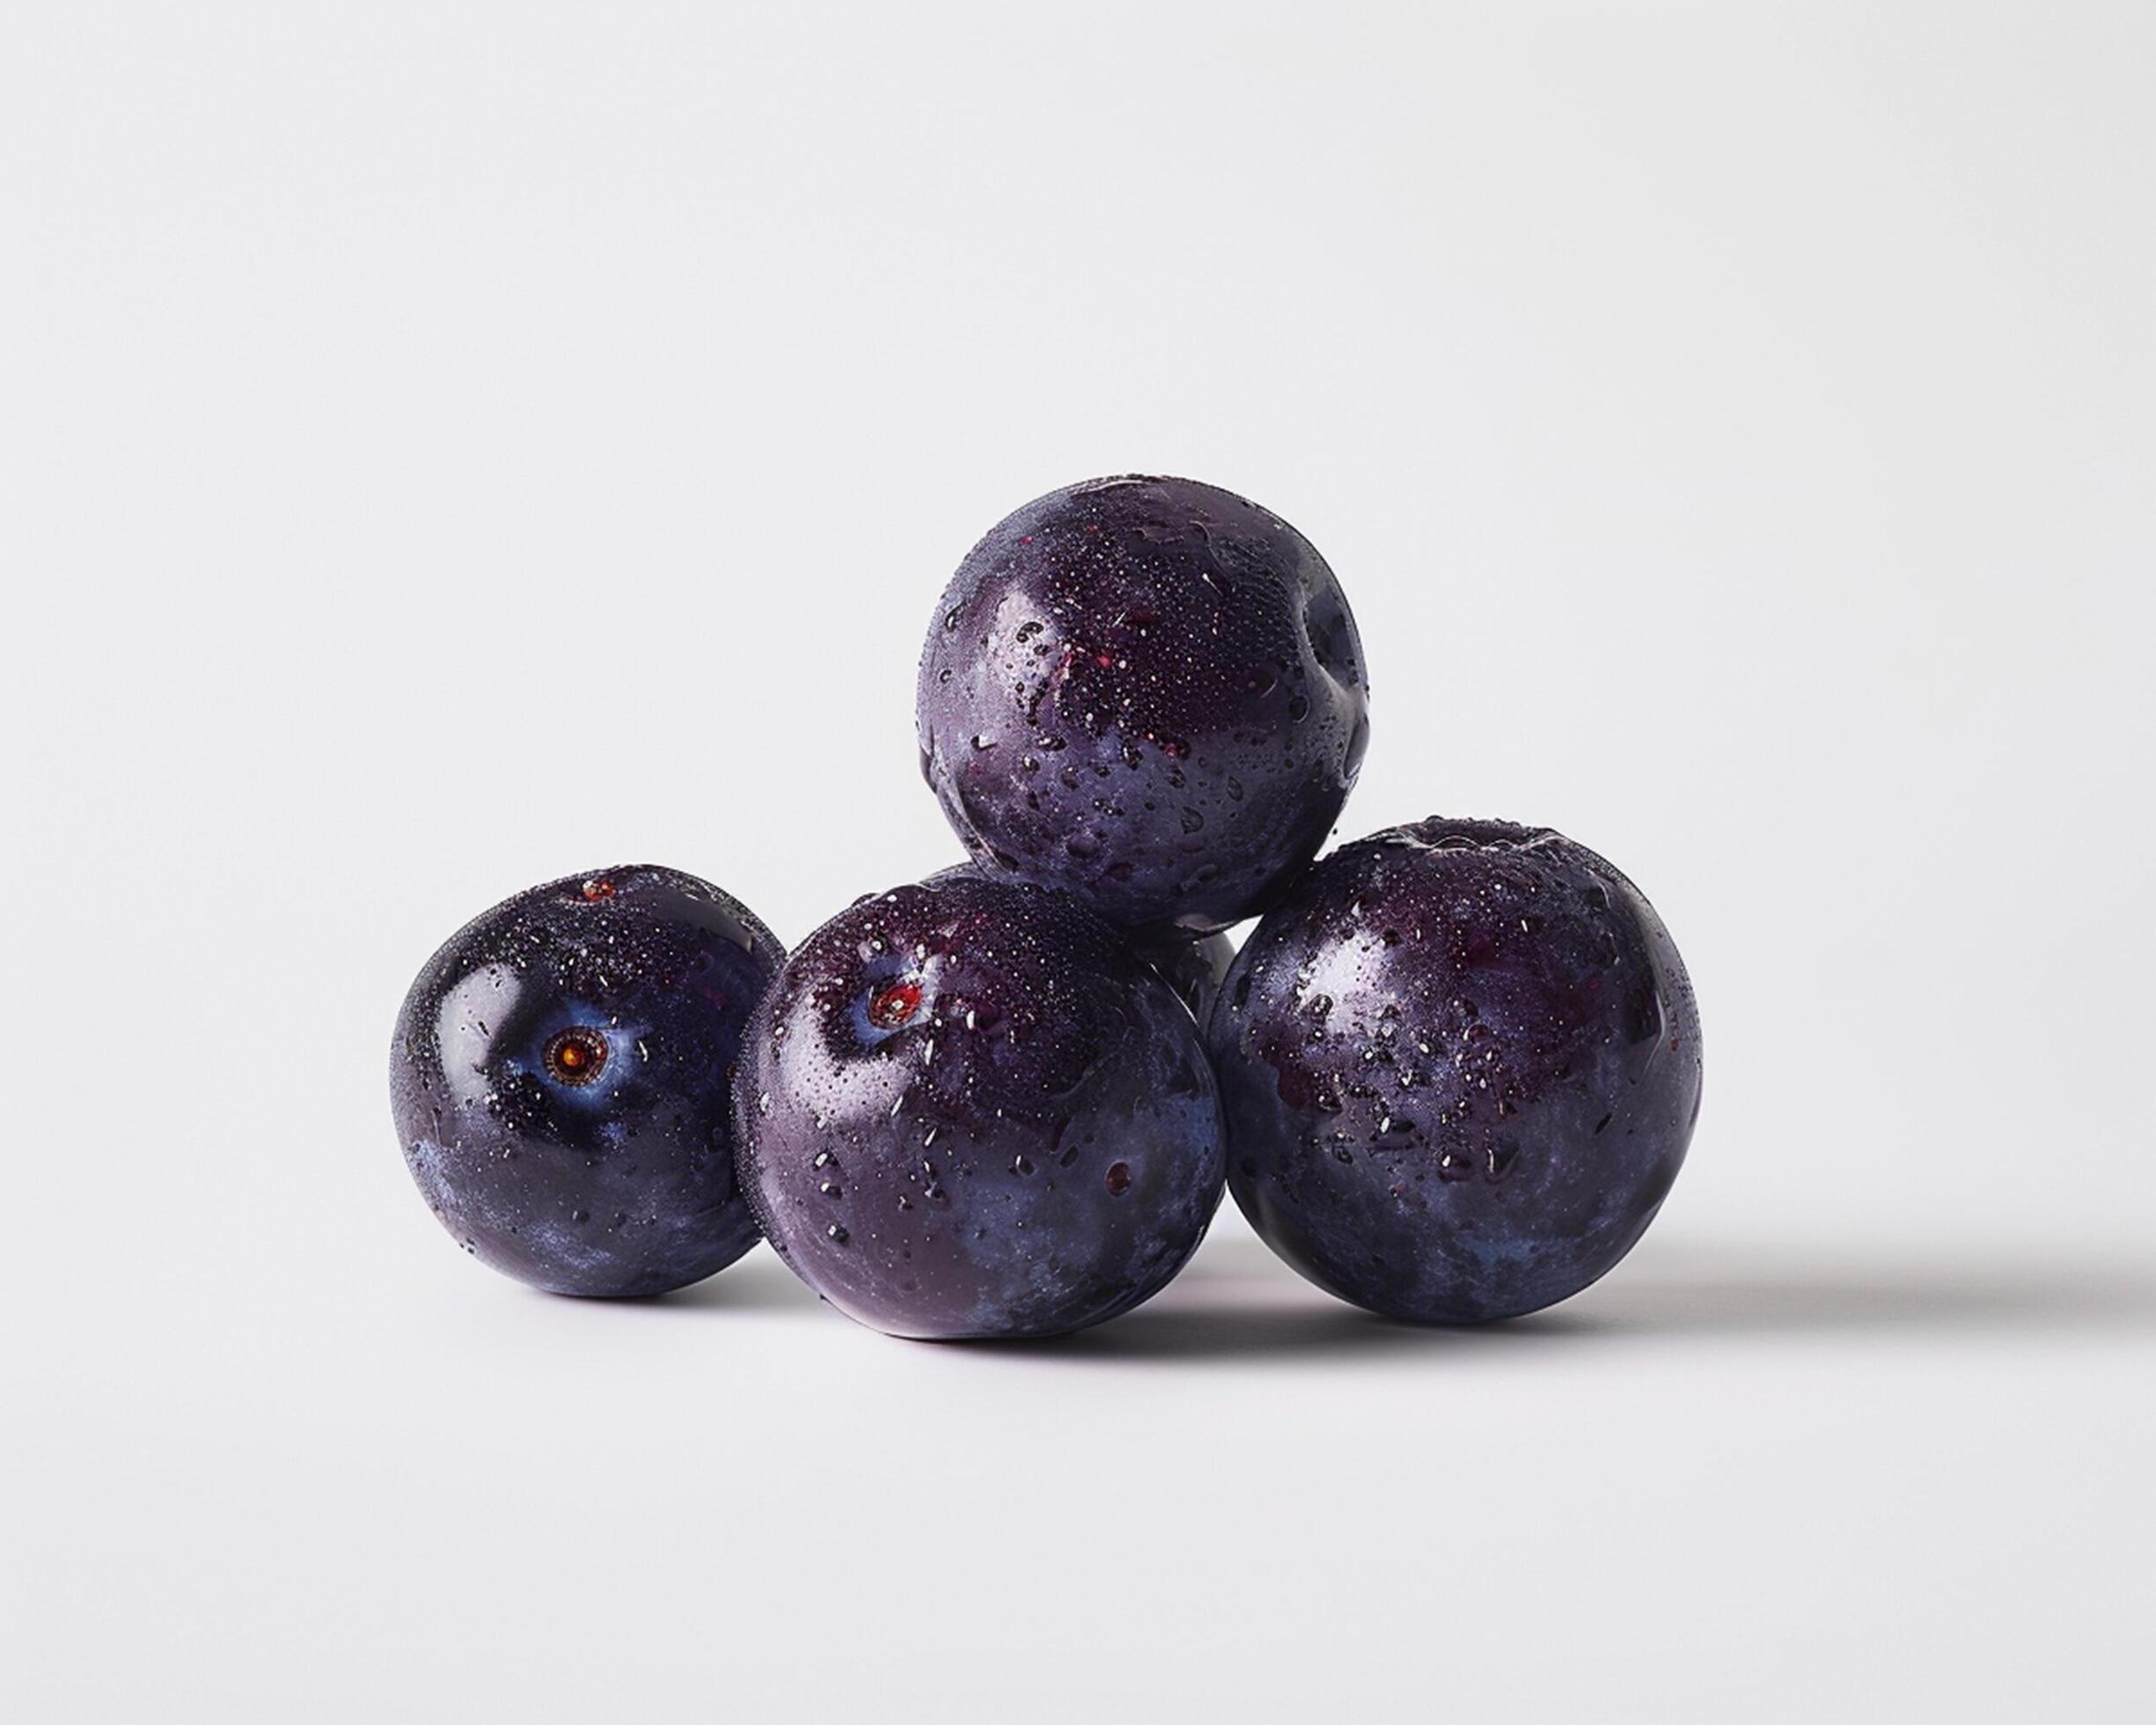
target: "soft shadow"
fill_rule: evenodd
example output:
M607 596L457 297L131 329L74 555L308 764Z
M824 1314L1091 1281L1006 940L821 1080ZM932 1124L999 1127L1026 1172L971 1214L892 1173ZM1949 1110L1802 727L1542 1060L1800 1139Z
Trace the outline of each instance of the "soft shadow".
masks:
M1045 1362L1240 1362L1261 1357L1344 1362L1382 1357L1517 1358L1640 1340L1932 1339L1942 1342L1980 1336L2156 1335L2156 1267L2113 1254L2063 1252L2050 1257L1965 1248L1956 1252L1900 1253L1881 1247L1749 1248L1652 1237L1604 1281L1558 1307L1506 1323L1471 1327L1422 1326L1380 1318L1330 1297L1296 1275L1251 1236L1234 1232L1209 1239L1184 1273L1156 1298L1121 1319L1050 1341L951 1344L959 1352ZM694 1286L635 1304L656 1312L818 1314L821 1302L766 1249L759 1248L725 1271Z
M639 1303L652 1310L687 1312L723 1311L782 1311L789 1313L817 1313L822 1303L766 1245L760 1244L742 1259L700 1282Z
M2084 1254L2004 1260L1995 1253L1904 1255L1879 1251L1746 1251L1678 1242L1646 1243L1606 1280L1557 1308L1504 1323L1474 1327L1418 1326L1379 1318L1329 1298L1302 1281L1252 1237L1210 1240L1182 1277L1159 1296L1127 1317L1052 1343L1022 1345L1026 1356L1049 1361L1228 1360L1283 1355L1318 1359L1355 1359L1418 1353L1454 1357L1521 1356L1628 1338L1964 1337L1981 1334L2156 1334L2156 1274L2142 1264Z
M1504 1325L1480 1326L1418 1325L1380 1318L1332 1298L1299 1277L1253 1237L1232 1235L1209 1238L1178 1279L1153 1300L1125 1317L1070 1336L1034 1343L994 1344L993 1351L1059 1361L1231 1361L1258 1356L1325 1360L1411 1354L1524 1353L1588 1332L1569 1310L1540 1313Z
M1943 1336L1960 1333L2156 1333L2156 1274L2148 1262L2083 1250L2043 1256L1992 1251L1888 1252L1879 1248L1750 1251L1674 1241L1657 1251L1646 1244L1602 1283L1577 1297L1582 1316L1595 1329L1683 1335L1844 1335L1868 1332Z

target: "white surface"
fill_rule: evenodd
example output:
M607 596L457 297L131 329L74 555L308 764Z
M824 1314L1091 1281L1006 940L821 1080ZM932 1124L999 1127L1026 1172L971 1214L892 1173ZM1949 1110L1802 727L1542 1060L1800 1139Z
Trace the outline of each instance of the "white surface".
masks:
M7 610L10 1413L0 1713L43 1719L2148 1719L2155 1311L2148 643L2156 463L2156 24L2141 6L853 11L745 18L681 8L14 8L0 28L0 437ZM988 523L1052 484L1129 467L1192 473L1263 499L1326 550L1356 606L1376 679L1373 745L1346 834L1438 811L1554 823L1632 872L1676 931L1703 999L1709 1089L1690 1167L1635 1259L1565 1309L1493 1333L1427 1336L1364 1322L1276 1267L1233 1219L1155 1306L1067 1346L971 1352L889 1343L817 1310L766 1253L663 1306L612 1309L531 1296L458 1254L407 1187L383 1097L387 1027L411 971L461 918L529 881L614 860L664 860L721 880L793 940L846 901L954 854L913 766L911 667L938 585Z

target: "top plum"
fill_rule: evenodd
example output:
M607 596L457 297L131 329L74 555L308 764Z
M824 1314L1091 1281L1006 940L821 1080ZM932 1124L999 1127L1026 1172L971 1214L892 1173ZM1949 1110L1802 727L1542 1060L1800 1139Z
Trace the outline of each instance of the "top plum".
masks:
M1125 475L1082 483L1036 500L999 523L966 557L935 608L919 672L917 713L922 771L962 840L986 869L1076 892L1111 920L1142 936L1195 938L1265 911L1316 853L1342 809L1367 745L1366 679L1357 627L1336 578L1318 552L1290 525L1236 494L1187 480Z

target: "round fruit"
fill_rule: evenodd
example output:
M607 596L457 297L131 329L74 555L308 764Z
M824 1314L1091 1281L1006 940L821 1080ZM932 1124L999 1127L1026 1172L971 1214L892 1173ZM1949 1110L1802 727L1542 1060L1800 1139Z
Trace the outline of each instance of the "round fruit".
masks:
M1368 738L1365 672L1356 626L1336 578L1315 548L1288 525L1236 494L1186 480L1129 476L1091 481L1048 495L1005 518L967 555L936 607L920 663L916 709L923 773L969 852L998 872L1074 891L1119 926L1156 935L1210 933L1263 910L1324 843L1355 778Z
M892 1334L925 1339L1042 1336L1077 1329L1128 1310L1164 1286L1196 1247L1219 1201L1222 1179L1221 1127L1215 1084L1191 1015L1124 939L1066 893L956 873L860 901L815 932L788 961L750 1024L737 1096L742 1183L774 1247L807 1283L851 1318Z
M400 1012L390 1062L392 1112L414 1178L450 1233L489 1266L550 1292L587 1296L650 1296L700 1281L734 1261L756 1241L755 1222L736 1185L729 1086L748 1013L785 954L758 918L715 886L668 869L629 865L569 877L519 893L466 924L422 968Z
M1569 1296L1606 1273L1634 1245L1657 1211L1683 1162L1700 1104L1701 1057L1698 1015L1685 969L1662 921L1629 880L1597 855L1556 833L1505 823L1429 819L1346 846L1313 869L1244 943L1211 1016L1208 1036L1228 1124L1231 1191L1260 1236L1299 1272L1340 1297L1391 1317L1464 1323L1527 1313Z

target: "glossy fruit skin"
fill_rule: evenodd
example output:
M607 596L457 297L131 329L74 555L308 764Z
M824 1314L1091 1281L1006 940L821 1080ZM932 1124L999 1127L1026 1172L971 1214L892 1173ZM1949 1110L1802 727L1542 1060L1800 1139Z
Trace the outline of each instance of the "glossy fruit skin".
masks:
M734 1173L730 1083L750 1009L781 963L785 951L759 919L717 887L673 870L635 864L573 876L523 892L474 919L434 954L413 984L396 1023L390 1071L392 1112L414 1178L450 1233L488 1266L548 1292L590 1296L648 1296L698 1281L730 1264L754 1244L758 1232Z
M1204 1024L1235 955L1235 946L1223 932L1194 940L1175 937L1133 941L1133 949L1177 995L1198 1024ZM922 884L934 886L957 877L994 879L997 875L969 862L953 865L927 877Z
M917 723L923 774L969 853L995 871L1074 891L1116 924L1155 936L1206 935L1261 912L1324 843L1355 779L1368 736L1361 642L1340 585L1317 551L1288 525L1236 494L1186 480L1126 475L1074 486L1034 501L998 524L964 560L933 614L918 674Z
M1497 822L1429 819L1347 845L1315 867L1246 940L1211 1016L1207 1036L1228 1119L1230 1190L1259 1235L1295 1269L1339 1297L1393 1318L1464 1324L1529 1313L1578 1293L1623 1259L1653 1219L1683 1161L1700 1103L1699 1015L1683 965L1661 919L1629 880L1595 853L1555 833Z
M894 1336L942 1340L1048 1336L1096 1324L1131 1309L1163 1287L1196 1248L1220 1200L1224 1169L1219 1099L1199 1031L1184 1006L1121 937L1065 892L956 874L861 900L824 925L789 959L751 1022L737 1092L741 1181L774 1247L810 1286L851 1318Z
M1214 933L1200 940L1140 943L1138 952L1170 987L1201 1026L1206 1024L1236 951L1234 944L1224 933Z

